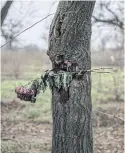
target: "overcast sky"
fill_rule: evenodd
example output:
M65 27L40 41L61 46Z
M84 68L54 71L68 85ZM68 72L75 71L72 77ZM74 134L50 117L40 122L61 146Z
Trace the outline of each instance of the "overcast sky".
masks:
M18 21L22 20L22 28L19 30L21 31L30 26L36 22L43 18L49 14L54 13L56 12L57 4L58 6L58 1L50 0L52 1L41 1L35 0L37 1L15 1L10 8L8 16L5 22L6 25L9 26L9 20ZM50 24L54 15L52 15L42 22L36 25L31 29L28 30L19 36L18 39L20 40L18 46L23 48L26 45L31 44L36 45L40 48L43 49L41 48L47 49L47 42L43 39L41 38L45 37L43 36L48 37L49 29ZM104 27L98 28L97 26L93 26L92 33L92 45L94 48L98 48L101 44L101 38L103 38L108 35L109 35L109 31L112 36L114 31L112 27ZM107 44L108 47L112 46L113 42L113 38L112 40L111 38ZM4 44L5 42L2 38L2 42L0 43ZM2 1L2 7L5 2L6 1ZM113 6L114 8L115 10L115 6Z

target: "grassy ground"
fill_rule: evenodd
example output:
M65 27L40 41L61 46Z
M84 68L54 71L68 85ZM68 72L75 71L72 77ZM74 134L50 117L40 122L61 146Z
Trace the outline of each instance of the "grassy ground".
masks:
M1 91L2 123L2 153L51 153L51 137L52 129L51 106L51 93L49 89L44 93L45 94L41 93L38 95L36 103L32 104L28 102L19 101L16 97L16 95L14 91L16 86L23 85L27 84L30 80L40 77L41 73L45 70L51 67L45 54L43 57L43 53L31 53L33 54L25 53L11 53L2 54L2 74ZM92 73L92 94L93 112L92 116L93 120L93 128L94 150L95 153L123 153L123 129L124 103L124 94L123 89L124 81L123 70L118 70L111 73Z
M51 144L52 130L52 126L51 122L49 122L45 121L46 113L48 113L42 110L42 106L38 110L42 112L36 112L37 108L36 104L35 106L30 104L30 106L25 104L26 103L15 102L17 101L12 101L10 102L2 102L2 153L51 153ZM123 143L124 135L123 131L124 129L123 124L124 124L122 120L118 119L117 117L113 117L98 113L98 112L93 111L93 129L94 149L95 153L124 153L123 148L124 144ZM118 117L123 118L123 102L114 102L116 103L111 102L108 106L105 103L100 105L101 106L96 108L100 110L103 112L118 116ZM49 121L52 119L46 119ZM50 114L47 115L50 116Z
M123 87L124 82L123 81L123 74L120 70L119 72L111 74L103 74L93 73L92 76L92 97L93 107L97 107L99 104L100 106L100 102L106 102L104 103L111 101L123 101L124 96ZM34 108L34 104L31 104L27 102L27 106L26 109L23 114L24 116L24 118L28 118L36 120L41 121L51 122L51 93L49 89L47 89L45 93L42 93L42 92L38 95L36 103ZM17 79L19 80L3 80L1 84L1 96L3 101L6 100L10 101L11 100L17 100L16 97L16 95L14 91L15 87L18 86L27 84L29 80L31 80L41 75L40 73L35 74L35 73L31 75L34 77L30 77L28 80L22 79L24 80ZM117 82L114 82L114 77L116 81L117 79ZM29 76L28 74L26 78L28 78Z
M119 101L124 99L124 93L123 89L124 81L124 75L122 71L118 70L115 73L113 70L113 73L92 73L92 99L93 103L97 103L97 101L107 101L117 100ZM41 73L37 72L31 72L33 73L29 73L22 79L8 79L2 80L1 86L2 94L1 92L2 99L12 99L14 100L16 96L14 92L16 86L25 85L32 80L36 78L41 76ZM38 96L37 103L42 103L50 101L51 97L51 92L50 94L49 88L43 95L42 93Z
M33 104L19 101L16 97L14 90L16 86L23 85L27 84L29 80L34 78L40 76L40 73L34 73L33 71L32 75L27 75L26 79L10 79L2 80L1 88L2 104L2 153L45 153L51 153L51 135L52 129L51 106L51 93L49 89L43 94L39 94L36 104ZM119 71L117 73L111 74L104 74L92 73L92 91L93 113L93 120L94 142L94 147L95 153L101 153L99 152L110 153L123 153L123 121L117 118L106 115L96 111L94 111L95 109L100 111L106 113L118 116L118 117L123 118L123 72Z

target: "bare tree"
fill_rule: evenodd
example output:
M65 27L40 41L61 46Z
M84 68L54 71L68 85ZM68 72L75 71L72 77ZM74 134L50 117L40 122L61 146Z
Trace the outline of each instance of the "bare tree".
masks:
M16 43L18 43L18 39L14 39L14 41L11 41L10 40L14 38L13 37L18 33L19 33L20 30L22 26L21 22L17 22L13 20L9 20L9 26L6 24L5 23L1 29L3 38L4 38L7 43L9 40L11 42L8 43L8 48L11 49L13 48L13 44Z
M2 26L8 14L8 12L13 2L13 0L9 1L7 1L3 7L2 6L1 13L1 26Z
M86 72L81 79L74 79L71 84L71 86L68 91L63 90L59 91L55 88L52 89L52 100L53 122L53 130L52 149L52 153L93 153L93 144L92 131L91 112L92 108L91 99L91 74ZM54 18L51 25L50 29L49 40L49 48L47 53L52 61L53 68L56 68L56 64L57 57L64 57L63 61L68 60L78 65L78 70L82 70L91 69L91 58L90 49L91 27L91 18L95 2L93 1L60 1Z
M124 27L124 21L123 17L124 11L124 1L120 1L116 3L118 3L117 7L118 8L113 10L112 2L110 1L101 1L98 3L98 7L99 7L101 11L97 11L100 12L96 14L98 15L94 14L93 15L94 23L100 22L101 23L108 24L106 25L111 25L118 28L123 32L124 28L123 25Z
M8 13L11 6L13 2L13 0L9 1L6 1L6 2L2 8L1 11L1 29L2 35L6 41L11 40L9 39L13 39L12 38L15 33L15 31L18 31L14 29L19 26L17 25L19 24L12 22L14 21L10 20L10 26L11 24L10 29L6 30L5 31L6 27L6 24L3 23L5 22L7 15L8 17ZM12 48L12 43L9 43L8 47L11 48ZM16 39L15 41L17 41Z
M114 44L119 44L115 46L118 46L116 47L122 50L123 52L124 40L124 15L123 17L124 11L124 1L117 1L113 2L109 0L110 1L102 1L104 0L97 2L96 5L96 10L95 8L94 12L92 16L93 20L93 25L99 26L101 28L102 26L105 27L114 29L114 34L110 33L105 37L109 38L106 40L105 38L104 42L109 41L110 38L111 40L117 42Z
M17 46L18 43L20 46L20 42L18 38L14 38L16 34L17 35L19 33L23 26L23 22L28 14L31 8L31 4L34 2L29 2L28 5L27 9L25 11L24 15L22 14L20 10L16 10L23 15L22 16L21 18L14 19L9 16L9 19L8 17L7 21L5 17L4 19L4 23L2 23L1 31L2 33L2 37L4 38L5 42L10 42L6 44L8 45L6 46L10 49L11 49ZM8 12L10 8L9 6L8 10L4 10L8 8L4 6L7 5L8 3L8 5L13 3L14 2L13 0L10 4L10 0L9 2L7 1L1 10L1 12L7 12L6 11ZM14 8L14 4L12 8L13 10ZM6 18L8 16L8 14L6 14ZM22 4L23 3L19 4L22 5ZM5 13L1 13L3 14Z

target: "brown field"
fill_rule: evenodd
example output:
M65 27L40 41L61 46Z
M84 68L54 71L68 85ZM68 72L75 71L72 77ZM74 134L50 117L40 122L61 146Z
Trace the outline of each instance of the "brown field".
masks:
M12 52L8 51L6 52L2 52L1 58L2 68L1 97L2 123L1 127L2 129L2 153L50 153L51 151L52 120L51 115L51 93L49 89L43 94L39 95L36 103L34 104L19 101L16 97L14 90L15 86L24 85L30 80L41 75L45 70L51 68L51 63L47 55L43 52ZM94 153L124 153L124 113L124 91L123 87L124 81L124 76L121 62L118 63L119 55L111 52L104 53L92 53L92 66L95 67L115 67L116 71L111 74L92 74L92 93L93 113L92 111L93 127ZM113 56L114 60L110 57Z

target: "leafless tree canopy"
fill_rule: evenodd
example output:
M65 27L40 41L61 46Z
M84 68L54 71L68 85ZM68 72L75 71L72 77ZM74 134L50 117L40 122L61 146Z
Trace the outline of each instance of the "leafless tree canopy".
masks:
M107 2L106 1L102 1L98 3L98 8L99 6L100 11L97 11L99 12L93 15L94 22L92 23L96 23L98 22L114 26L118 28L123 31L124 27L123 28L124 22L123 16L124 12L124 1L115 2L117 3L117 8L113 10L112 2L111 1Z
M102 1L97 1L96 6L96 7L92 16L93 26L94 27L98 27L99 29L103 34L100 38L100 48L103 52L105 50L107 45L111 42L112 44L115 43L114 46L112 46L110 47L120 51L123 51L124 45L124 11L124 1L115 1L107 0L109 1L100 0ZM105 32L104 30L106 30L106 34ZM111 32L110 30L111 28Z

